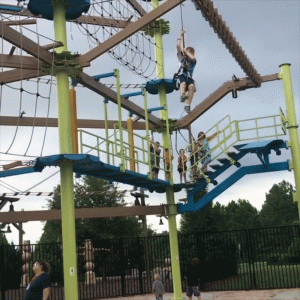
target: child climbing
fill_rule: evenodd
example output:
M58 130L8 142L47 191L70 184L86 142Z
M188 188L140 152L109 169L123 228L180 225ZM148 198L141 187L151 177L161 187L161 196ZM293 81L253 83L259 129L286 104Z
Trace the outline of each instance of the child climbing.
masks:
M158 176L160 165L160 152L161 154L160 144L158 141L154 142L154 137L152 132L152 136L150 142L150 163L152 167L152 172L153 178L158 178Z
M180 175L180 183L182 183L182 179L184 179L184 183L186 183L186 178L187 162L188 158L185 154L185 150L184 149L180 149L179 151L178 162L178 167L177 169Z
M208 172L207 166L211 161L211 154L209 154L210 149L209 146L209 141L213 139L216 135L217 137L218 132L215 133L207 137L206 136L204 132L199 132L198 136L199 150L200 157L204 157L205 158L201 161L202 165L202 168L201 168L204 173Z
M190 111L190 107L194 94L196 90L194 81L192 77L194 69L196 62L195 52L194 48L190 47L185 48L184 43L182 48L181 44L181 40L184 39L184 35L185 31L181 30L180 36L177 40L177 56L180 63L180 68L176 75L178 79L179 83L180 95L180 101L185 103L184 109L188 114Z

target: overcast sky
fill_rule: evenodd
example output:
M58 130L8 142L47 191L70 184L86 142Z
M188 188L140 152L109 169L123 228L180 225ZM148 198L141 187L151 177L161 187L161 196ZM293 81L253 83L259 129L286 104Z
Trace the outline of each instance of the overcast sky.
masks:
M294 96L298 124L300 110L299 95L300 37L299 39L300 1L264 1L224 1L214 1L215 6L260 75L268 75L280 72L279 64L291 63ZM242 70L202 16L201 12L196 10L192 2L187 0L183 8L183 19L187 46L192 46L196 49L197 63L194 73L197 89L192 105L194 107L225 82L231 79L233 74L240 78L245 76ZM262 84L261 88L247 90L238 93L238 99L233 99L230 93L192 124L193 135L197 135L199 131L206 131L226 115L230 115L232 120L240 120L279 114L279 106L285 111L285 103L282 82L277 81ZM259 210L265 199L265 195L274 184L286 180L294 184L293 172L284 171L245 177L214 200L226 205L230 200L247 199ZM171 78L178 69L176 57L176 41L182 28L179 6L164 17L170 22L170 34L164 36L165 72L167 78ZM32 141L26 155L35 157L40 155L45 129L37 128L32 132L32 128L27 127L18 129L13 145L9 152L24 155L32 135ZM77 87L78 118L103 119L103 98L89 91L85 88ZM125 69L107 54L97 59L85 72L92 75L110 72L115 68L120 68L122 83L144 83L145 79L139 77ZM35 84L23 82L23 87L36 93L37 89L46 98L38 100L37 116L47 117L48 95L51 99L50 116L56 118L57 114L55 85ZM41 173L18 176L1 179L0 193L11 191L4 187L4 182L24 191L44 180L59 169L48 168ZM1 115L18 115L20 107L20 93L8 87L2 89L1 106ZM68 26L69 35L68 46L71 52L85 53L93 44L84 34L84 30L79 31L76 26ZM6 160L17 159L16 156L4 155L12 142L17 128L2 127L0 129L0 163L4 164ZM29 197L21 196L21 200L15 204L15 210L32 210L45 209L47 197ZM47 132L43 155L58 154L58 142L57 129L49 128ZM168 94L169 113L171 118L177 119L183 116L183 106L179 102L179 92ZM42 222L31 222L24 225L25 234L24 239L36 243L42 232ZM26 116L34 116L36 96L27 94L22 98L22 110L26 111ZM38 25L29 28L53 39L52 22L38 20ZM51 191L59 182L59 173L31 190L46 192ZM147 200L147 204L154 205L165 203L165 195L153 193ZM153 228L159 231L166 230L168 225L158 226L159 221L158 217L148 217L148 222L153 224ZM283 151L281 156L271 156L271 161L282 161L290 159L289 151ZM13 234L6 235L8 240L18 244L18 231L12 228ZM109 103L109 119L116 119L116 106ZM242 165L258 163L254 155L241 161ZM187 142L178 134L177 149L184 148ZM148 107L158 106L158 98L151 96ZM176 201L185 197L184 191L175 195ZM134 97L133 101L142 106L143 99ZM92 132L104 136L104 130L93 130ZM145 51L152 51L147 44L140 44L139 47L148 47ZM174 171L175 182L179 181L178 173ZM43 44L50 43L41 37L39 41ZM36 35L22 31L36 40ZM4 54L11 48L4 44ZM120 189L130 189L130 186L120 185ZM123 119L127 119L128 113L123 110ZM134 200L128 196L126 200L131 204ZM172 136L172 142L175 149L175 135ZM9 86L20 88L20 83ZM15 5L16 1L6 1L7 3ZM187 139L187 133L182 131L183 136ZM177 160L177 155L175 150L175 163ZM231 169L227 175L235 171ZM8 204L3 210L8 210ZM110 79L106 83L113 83ZM161 140L157 134L156 139ZM287 136L283 139L288 140Z

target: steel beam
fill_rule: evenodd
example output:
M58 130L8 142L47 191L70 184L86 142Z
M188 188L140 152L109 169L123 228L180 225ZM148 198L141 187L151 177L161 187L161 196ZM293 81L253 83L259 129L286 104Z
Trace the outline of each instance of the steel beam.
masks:
M197 10L201 10L203 16L209 23L214 30L225 45L229 51L236 60L245 73L249 76L256 86L260 86L261 82L261 78L260 76L252 64L242 48L236 40L224 21L222 19L221 15L218 14L218 10L214 6L212 0L192 0L194 3Z
M4 9L0 9L0 14L4 14L15 15L21 16L34 17L33 14L26 9L22 11L12 10L17 7L19 7L15 5L11 5L5 4L6 7L11 7L12 9L11 11L5 10Z
M36 24L36 20L34 19L27 19L23 20L17 20L3 21L6 25L11 26L27 25L31 25Z
M130 22L126 20L118 20L107 18L100 17L96 16L81 16L77 19L70 21L81 24L86 24L104 26L121 28L125 28ZM40 15L36 16L27 10L26 9L20 12L3 10L0 9L0 14L6 14L22 16L27 17L38 18L42 18L42 16ZM5 5L8 6L14 7L16 6L9 5ZM22 19L21 22L23 21Z
M39 71L37 70L25 70L25 69L21 71L18 69L14 69L16 70L12 70L3 72L0 73L0 84L5 84L22 80L24 80L39 77L47 75L49 75L50 74L45 74L45 72L39 74Z
M104 218L113 217L139 216L152 215L165 215L165 205L161 205L159 206L144 206L122 207L112 207L90 208L83 208L75 209L75 218L80 219ZM0 212L0 222L11 223L16 223L32 221L40 221L57 220L61 220L61 210L42 210L38 211L34 211L4 212Z
M0 66L2 67L9 68L13 68L37 70L38 68L38 64L40 68L42 64L39 65L38 60L34 57L23 56L15 55L10 55L0 54Z
M49 50L60 47L64 46L63 45L63 43L61 42L56 42L54 43L53 43L41 46L45 49L48 50Z
M90 62L103 54L132 35L161 16L173 9L177 6L186 0L168 0L157 8L146 14L138 20L134 22L129 25L124 29L118 33L117 33L90 51L84 54L79 57L79 62Z
M83 24L95 25L108 27L119 28L124 28L130 24L131 24L131 22L126 20L122 20L116 19L107 18L92 16L82 16L73 21L74 23Z
M21 118L13 116L0 116L0 126L24 126L47 127L58 127L58 118L43 118L23 117ZM105 129L105 120L98 120L80 119L76 122L78 122L78 128L86 128ZM136 122L132 125L134 130L146 130L145 122ZM108 120L108 129L114 129L114 125L119 121L116 120ZM127 121L122 121L123 128L127 128ZM149 124L150 129L154 129L154 125Z
M135 0L124 0L132 6L134 10L140 14L140 16L144 16L146 13L147 15L147 13L141 5Z
M2 21L1 23L0 21L0 37L1 37L5 40L21 49L35 57L41 60L41 61L50 65L52 65L53 59L53 53L49 52L44 48L28 38L17 31L11 28Z
M79 83L100 95L104 97L117 104L117 93L103 84L99 82L98 82L93 78L85 73L83 73L74 78L78 83ZM131 112L144 119L145 119L145 110L129 100L123 97L121 97L121 106L125 109ZM149 123L161 127L162 123L160 119L152 115L149 115Z
M233 80L226 82L195 107L190 113L174 123L175 128L186 128L203 114L214 105L229 93L233 91L239 91L251 88L258 87L248 78L241 79ZM261 82L266 82L270 81L279 80L277 73L272 75L262 76L261 78Z

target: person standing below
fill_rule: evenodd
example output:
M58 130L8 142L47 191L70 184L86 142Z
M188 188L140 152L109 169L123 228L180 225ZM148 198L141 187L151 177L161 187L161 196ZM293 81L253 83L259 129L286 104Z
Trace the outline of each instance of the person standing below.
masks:
M160 277L159 274L155 274L154 276L154 280L152 290L155 295L156 299L157 300L163 300L164 287Z
M180 183L182 183L182 179L184 179L184 183L186 183L187 179L186 181L187 162L188 158L185 154L185 150L184 149L180 149L179 151L178 162L178 167L177 169L180 175Z
M207 137L206 136L204 132L199 132L198 136L199 150L200 158L204 156L204 158L205 159L201 160L202 166L202 168L201 168L204 173L208 172L208 165L211 161L211 154L208 153L210 152L209 141L211 140L219 133L217 132Z
M24 300L47 300L49 296L51 283L50 282L50 266L47 262L40 260L38 260L33 266L34 277L31 280L26 290Z
M190 111L190 106L193 99L194 94L196 90L194 81L192 77L194 69L196 64L195 49L191 47L183 48L182 50L181 44L181 40L183 39L185 31L181 30L180 36L177 40L177 56L180 63L180 67L177 74L179 83L179 87L181 96L180 97L180 101L185 103L184 109L188 114Z
M198 288L200 284L200 262L198 258L193 258L191 262L191 265L189 265L186 272L186 276L187 288L186 294L189 300L192 300L193 296L194 295L198 300L202 300L201 294Z
M150 163L152 167L152 174L153 178L158 178L159 169L160 165L160 157L161 149L158 147L160 147L160 143L156 141L155 143L153 134L152 137L150 141Z

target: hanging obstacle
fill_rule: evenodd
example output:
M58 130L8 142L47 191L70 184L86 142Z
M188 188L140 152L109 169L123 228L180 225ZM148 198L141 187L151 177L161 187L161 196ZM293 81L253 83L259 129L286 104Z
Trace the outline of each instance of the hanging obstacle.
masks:
M36 16L41 15L44 19L53 20L54 17L52 0L29 0L28 7L27 7L30 12ZM75 19L79 17L84 13L87 13L90 7L90 0L74 0L70 1L65 1L66 9L66 18L67 20L71 20Z

